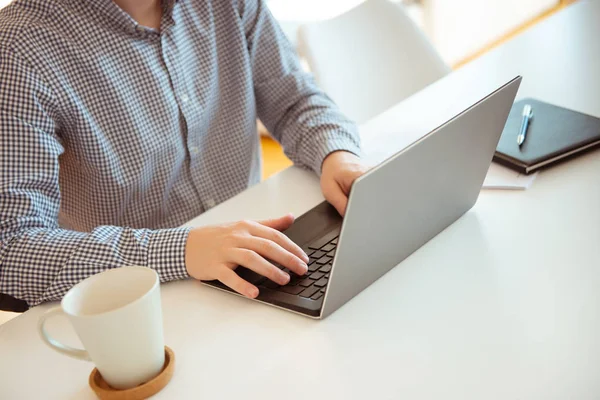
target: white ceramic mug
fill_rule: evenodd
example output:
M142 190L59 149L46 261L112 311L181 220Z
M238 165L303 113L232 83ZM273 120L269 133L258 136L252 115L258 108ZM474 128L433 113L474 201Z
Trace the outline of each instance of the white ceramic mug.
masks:
M60 306L49 310L40 318L38 328L42 339L53 349L63 354L79 359L92 361L106 382L115 389L128 389L148 381L160 373L165 361L165 357L159 277L154 270L143 267L122 267L105 271L87 278L72 288L64 297ZM44 326L47 318L62 313L67 315L85 349L76 349L63 344L49 336Z

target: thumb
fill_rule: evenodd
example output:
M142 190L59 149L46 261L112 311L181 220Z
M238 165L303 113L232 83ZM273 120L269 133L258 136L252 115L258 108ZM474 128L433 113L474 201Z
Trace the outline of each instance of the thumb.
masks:
M348 200L347 196L342 189L337 183L332 184L325 194L326 199L335 207L339 214L343 217L345 214L346 209Z
M279 218L260 221L257 221L263 225L279 231L283 231L289 228L293 223L295 218L292 214L288 214Z

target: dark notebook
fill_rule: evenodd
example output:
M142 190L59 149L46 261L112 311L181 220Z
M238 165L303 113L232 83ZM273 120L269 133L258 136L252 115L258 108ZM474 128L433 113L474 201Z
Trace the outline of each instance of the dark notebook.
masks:
M494 161L512 168L526 174L532 173L538 169L588 150L600 145L600 119L595 117L570 110L533 99L527 98L514 103L510 113L494 156ZM520 148L517 143L517 138L522 121L522 112L525 104L530 104L534 112L529 124L525 141Z

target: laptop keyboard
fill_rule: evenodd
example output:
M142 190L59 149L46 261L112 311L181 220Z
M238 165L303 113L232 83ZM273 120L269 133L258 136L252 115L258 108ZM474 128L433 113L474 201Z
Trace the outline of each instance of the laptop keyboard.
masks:
M339 230L336 230L316 241L304 249L309 257L308 271L305 275L300 276L284 267L283 270L290 275L290 281L286 286L281 286L270 280L266 279L258 285L263 287L314 300L318 300L324 295L331 269L338 242Z

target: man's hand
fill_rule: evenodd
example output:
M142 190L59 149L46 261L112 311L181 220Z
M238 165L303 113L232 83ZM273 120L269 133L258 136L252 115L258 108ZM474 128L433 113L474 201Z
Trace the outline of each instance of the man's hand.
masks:
M344 216L351 187L354 181L369 169L361 163L360 158L351 153L343 151L338 151L328 155L323 162L322 166L321 185L322 192L327 200L336 208L340 215Z
M257 287L244 280L235 273L235 268L240 265L266 277L281 285L288 284L290 276L273 265L267 259L273 260L299 275L304 275L307 271L308 258L301 248L280 232L292 225L294 218L291 214L280 218L259 222L245 221L229 224L199 228L190 231L186 244L185 257L186 268L189 275L198 280L218 280L238 293L251 298L255 298L259 292Z

